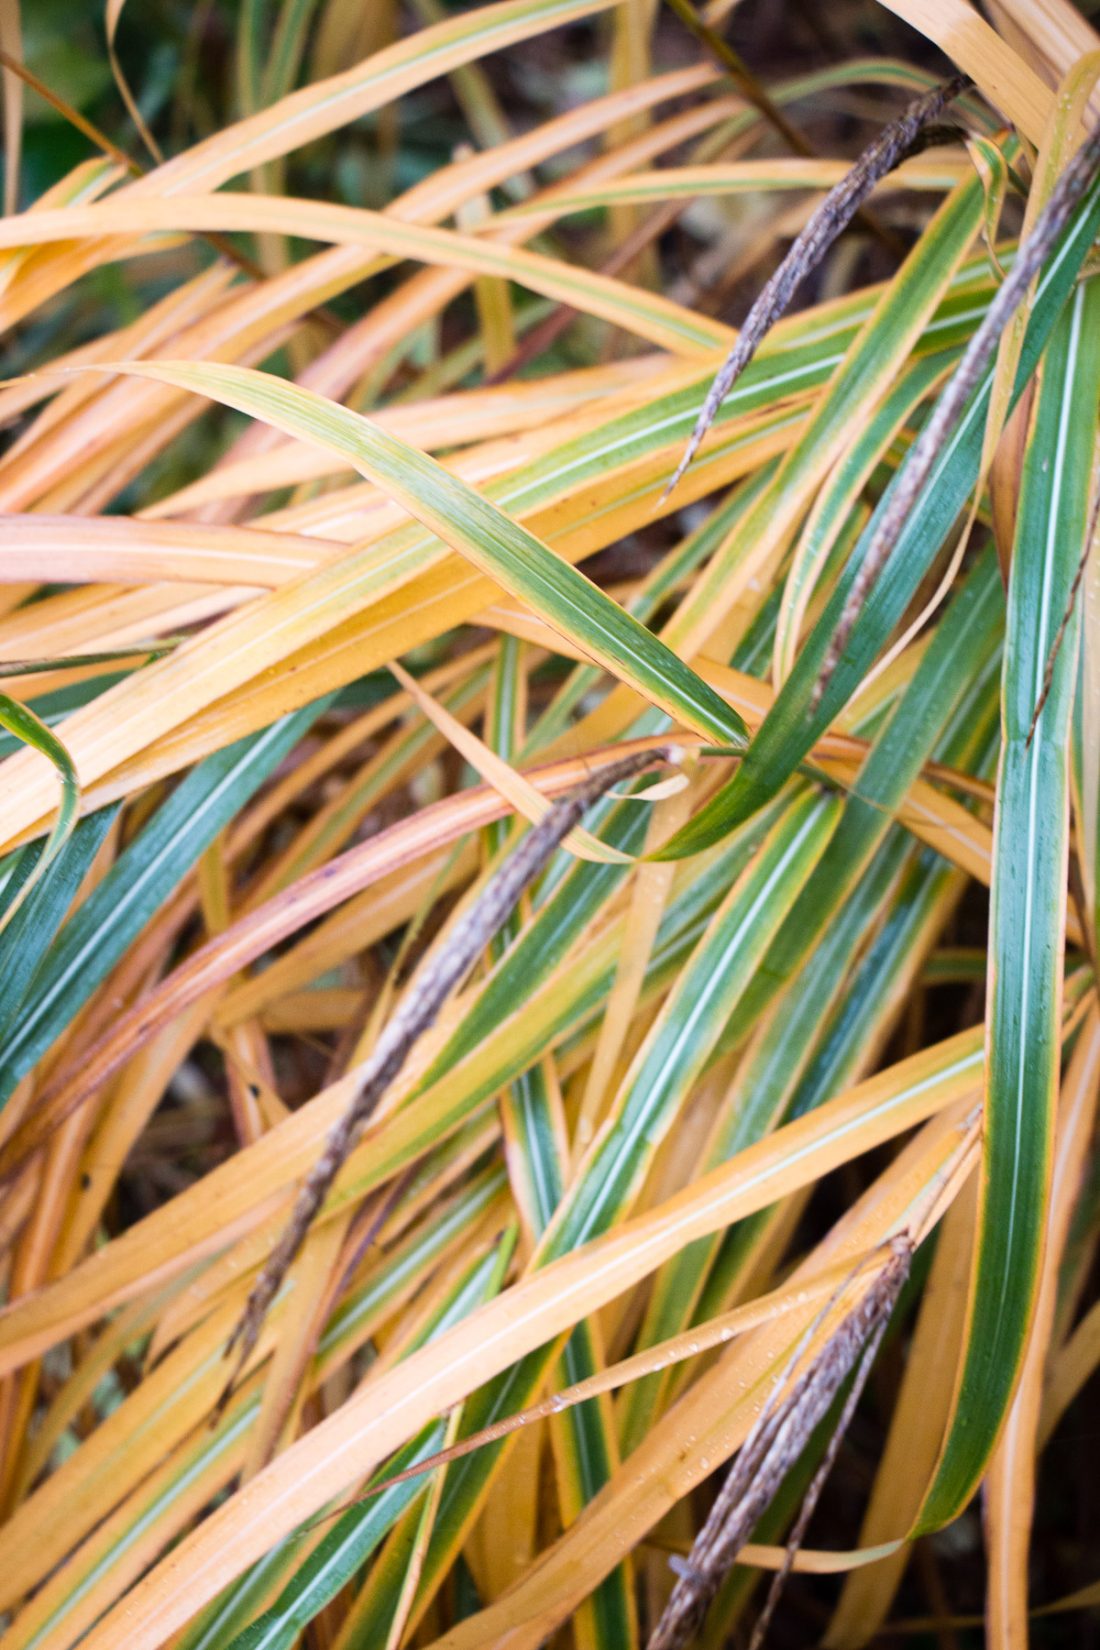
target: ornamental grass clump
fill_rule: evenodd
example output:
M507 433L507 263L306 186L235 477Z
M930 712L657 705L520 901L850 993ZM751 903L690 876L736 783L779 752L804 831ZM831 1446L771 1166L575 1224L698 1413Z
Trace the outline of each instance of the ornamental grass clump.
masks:
M1100 86L1100 33L1068 0L997 0L987 21L964 0L847 0L830 11L694 0L209 0L201 6L0 1L3 131L0 615L0 1602L4 1650L536 1650L820 1643L855 1650L886 1631L936 1632L944 1643L1058 1647L1100 1595L1088 1542L1090 1383L1100 1354L1096 1297L1100 752Z

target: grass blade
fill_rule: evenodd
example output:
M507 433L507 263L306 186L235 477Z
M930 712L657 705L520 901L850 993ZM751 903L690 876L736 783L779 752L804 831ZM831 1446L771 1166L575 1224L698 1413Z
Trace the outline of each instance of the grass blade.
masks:
M1078 619L1073 617L1055 662L1049 693L1030 740L1029 733L1088 528L1095 423L1100 389L1100 284L1092 280L1077 288L1044 358L1036 418L1027 451L1013 554L1003 685L1004 747L999 775L990 943L992 956L988 1001L988 1064L982 1191L967 1337L953 1415L935 1477L915 1527L929 1531L957 1515L974 1491L1004 1421L1020 1370L1035 1302L1044 1237L1061 1045L1060 1031L1068 840L1068 739L1076 665Z

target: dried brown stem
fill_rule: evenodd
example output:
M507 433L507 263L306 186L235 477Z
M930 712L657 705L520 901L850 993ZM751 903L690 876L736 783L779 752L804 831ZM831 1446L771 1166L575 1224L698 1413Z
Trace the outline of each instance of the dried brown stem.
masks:
M1034 709L1025 743L1025 749L1030 747L1037 725L1050 693L1055 667L1075 605L1077 596L1092 553L1100 514L1100 490L1096 491L1093 499L1083 547L1067 597L1060 623L1050 648L1038 700Z
M829 1477L876 1356L889 1320L889 1311L885 1310L866 1341L851 1387L817 1470L807 1490L797 1517L787 1541L784 1561L774 1576L762 1611L753 1630L748 1650L760 1650L773 1614L802 1544L822 1490ZM904 1263L908 1269L908 1255Z
M725 399L773 325L785 313L799 285L818 264L855 215L871 191L918 143L921 133L971 82L960 74L910 103L898 118L883 129L844 178L826 196L792 244L786 256L754 302L734 346L710 388L683 455L665 492L665 498L675 488L692 460Z
M904 526L927 483L936 460L993 357L1003 331L1022 302L1055 243L1100 171L1100 128L1096 126L1065 168L970 342L959 365L913 447L898 478L853 581L811 697L810 711L816 710L839 663L868 594L898 540Z
M140 165L67 101L54 91L22 61L0 47L0 65L20 79L69 123L86 137L109 158L133 176L140 176L142 172Z
M253 1287L243 1313L226 1346L226 1357L237 1351L236 1374L253 1349L265 1315L345 1161L354 1148L380 1098L399 1073L417 1040L431 1027L452 990L462 981L569 831L577 825L590 805L617 783L640 773L665 752L651 750L632 754L600 770L555 804L539 824L530 830L440 946L426 958L379 1037L360 1074L358 1092L341 1119L331 1131L318 1158L302 1184L289 1221Z
M772 98L741 56L700 15L690 0L665 0L669 7L724 68L739 91L762 115L782 137L793 152L807 158L814 157L813 147ZM899 259L905 255L905 243L867 207L860 207L857 213L863 225L880 243L887 252Z
M756 108L795 153L809 159L814 152L808 141L776 104L742 58L727 41L706 23L689 0L665 0L668 7L691 33L711 54L731 78L738 91Z
M743 1444L686 1561L663 1614L648 1643L647 1650L682 1650L696 1635L721 1584L786 1475L797 1460L862 1351L868 1352L841 1420L846 1425L889 1315L909 1270L913 1245L902 1237L894 1242L891 1257L812 1362L791 1381L790 1376L805 1352L805 1337ZM797 1522L793 1539L799 1541L833 1458L829 1452L807 1495L808 1508ZM781 1583L793 1559L793 1552L776 1579ZM765 1612L765 1626L775 1599L770 1597Z

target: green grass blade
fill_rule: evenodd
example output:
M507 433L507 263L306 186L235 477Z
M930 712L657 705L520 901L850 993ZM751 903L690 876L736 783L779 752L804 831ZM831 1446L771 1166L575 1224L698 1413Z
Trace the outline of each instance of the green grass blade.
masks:
M937 1472L918 1519L918 1530L934 1529L961 1512L980 1479L1012 1397L1034 1308L1044 1236L1061 1048L1061 1006L1068 842L1068 745L1079 620L1071 618L1050 676L1048 695L1029 738L1087 530L1097 409L1100 394L1100 285L1093 280L1078 287L1046 351L1034 427L1027 448L1013 553L1002 695L1004 740L998 783L990 925L991 962L987 1014L988 1046L982 1190L969 1319L960 1381Z
M38 751L52 763L59 775L61 786L61 801L57 816L41 853L23 882L0 916L0 934L7 927L61 852L76 825L80 807L80 784L74 765L64 744L33 711L4 693L0 693L0 725L26 746Z
M675 591L678 585L717 549L724 538L774 476L775 462L765 466L718 505L703 523L686 537L678 548L663 558L646 578L637 593L628 604L628 610L641 622L647 624ZM583 664L575 667L553 700L533 726L525 746L526 753L530 755L565 731L571 714L587 694L598 686L602 674L597 667Z
M0 1014L0 1049L7 1050L9 1033L17 1019L31 981L48 950L118 811L116 806L99 810L80 822L64 848L21 905L13 921L0 932L0 976L5 982ZM15 900L27 885L42 854L43 844L39 841L20 850L11 878Z
M187 362L151 365L130 363L123 370L205 394L291 434L346 457L355 467L494 581L520 599L598 663L675 718L706 735L741 743L748 735L741 718L689 666L587 578L497 506L426 455L352 411L300 387L250 369Z
M901 428L911 419L956 352L942 352L913 360L900 375L866 425L858 431L819 494L793 556L791 570L784 581L780 625L782 635L776 651L784 675L796 651L803 606L820 580L825 577L837 542L851 513L876 466L882 462Z
M907 689L878 735L857 777L842 820L818 870L782 929L761 971L747 993L740 1013L742 1031L747 1031L779 988L793 978L817 936L853 889L904 803L905 795L935 747L956 706L966 698L975 675L991 659L1000 642L1005 607L995 555L991 548L981 557L946 611Z

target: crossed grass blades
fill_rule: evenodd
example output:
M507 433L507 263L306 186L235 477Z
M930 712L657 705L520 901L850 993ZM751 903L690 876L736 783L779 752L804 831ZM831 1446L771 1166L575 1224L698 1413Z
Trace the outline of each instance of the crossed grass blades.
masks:
M860 1645L893 1617L985 1604L990 1643L1020 1645L1035 1607L1087 1608L1096 1578L1028 1563L1073 1548L1063 1508L1033 1475L1100 1356L1090 1292L1096 1197L1083 1173L1094 1131L1100 1039L1094 977L1098 797L1094 465L1100 359L1095 34L1076 11L1012 3L1004 30L912 0L906 19L955 58L950 79L872 4L838 14L828 54L761 63L718 4L513 0L481 6L217 3L169 25L113 0L103 22L2 4L6 214L0 225L9 379L0 390L4 834L0 862L3 1307L0 1346L5 1645L233 1647L710 1644L815 1600L832 1646ZM984 1481L984 1555L911 1567L912 1539L972 1510ZM44 47L48 31L78 43L69 69Z

